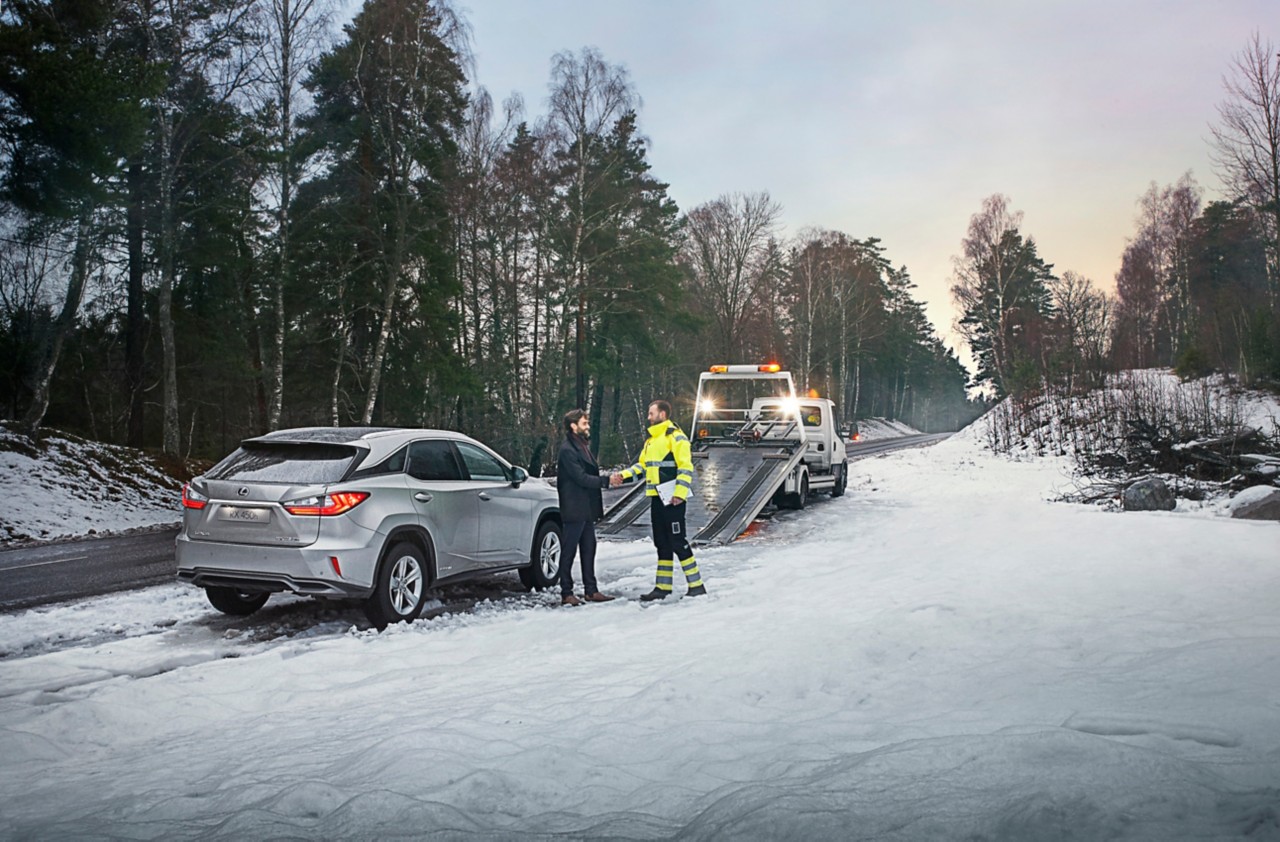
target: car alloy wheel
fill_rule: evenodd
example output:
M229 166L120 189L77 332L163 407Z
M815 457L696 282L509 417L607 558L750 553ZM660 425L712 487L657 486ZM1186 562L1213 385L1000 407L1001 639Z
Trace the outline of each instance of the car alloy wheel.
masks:
M365 614L376 628L383 629L392 623L410 622L417 617L425 600L428 571L422 550L412 542L400 542L390 548L379 568L373 593L365 603Z
M397 615L406 616L413 609L420 604L424 583L423 571L418 559L411 555L404 555L394 561L389 582L389 595L392 607Z
M555 580L559 574L561 555L561 537L558 531L549 530L544 533L539 550L539 563L544 579L550 581Z

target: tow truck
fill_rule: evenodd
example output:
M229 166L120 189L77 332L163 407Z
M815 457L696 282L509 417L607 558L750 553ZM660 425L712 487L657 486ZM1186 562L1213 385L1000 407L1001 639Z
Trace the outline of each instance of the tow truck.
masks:
M695 477L692 492L687 501L686 523L693 546L731 542L742 534L767 505L796 509L805 508L811 494L824 490L834 497L844 494L847 483L847 457L843 429L837 422L834 403L826 398L797 395L794 379L776 363L761 365L716 365L700 375L690 434ZM649 503L640 484L608 508L596 529L601 538L641 537L649 532Z

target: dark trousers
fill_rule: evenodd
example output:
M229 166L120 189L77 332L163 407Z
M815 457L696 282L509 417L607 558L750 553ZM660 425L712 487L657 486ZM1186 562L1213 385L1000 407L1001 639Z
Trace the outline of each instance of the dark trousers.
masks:
M573 590L572 568L575 554L580 555L584 594L591 595L598 591L594 567L597 544L597 538L593 522L574 521L563 523L562 534L562 548L559 579L562 595L572 594Z
M651 503L651 519L653 540L660 560L688 559L694 554L688 542L685 523L685 514L688 504L668 506L663 504L659 496L650 497Z

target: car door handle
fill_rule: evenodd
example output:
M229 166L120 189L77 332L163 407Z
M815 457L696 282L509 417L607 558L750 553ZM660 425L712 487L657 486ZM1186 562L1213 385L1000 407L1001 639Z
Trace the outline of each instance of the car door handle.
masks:
M419 492L414 494L414 499L422 502L427 503L431 502L433 498L431 494L423 492Z
M479 492L478 497L482 500L488 501L492 499L489 494L485 492Z

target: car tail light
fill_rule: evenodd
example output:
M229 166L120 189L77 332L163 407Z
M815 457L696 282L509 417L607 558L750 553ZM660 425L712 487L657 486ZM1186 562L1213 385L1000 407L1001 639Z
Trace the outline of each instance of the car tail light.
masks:
M204 508L208 502L208 497L198 492L188 483L184 485L182 492L182 504L184 508L199 510Z
M283 507L288 513L298 516L332 516L342 514L349 511L369 497L369 492L339 492L322 496L315 496L282 503Z

